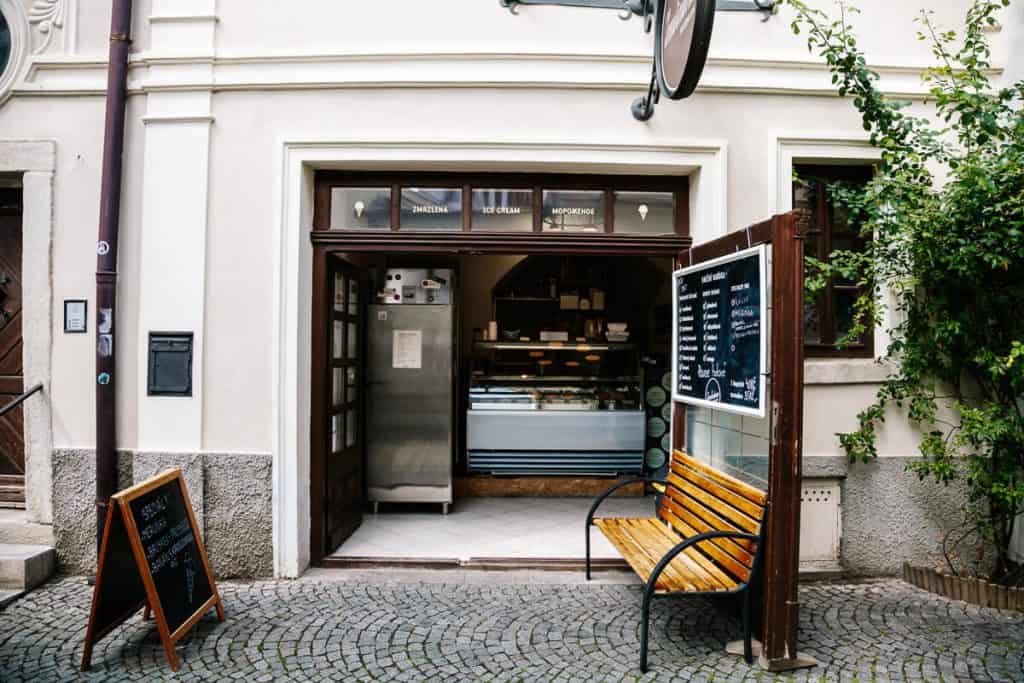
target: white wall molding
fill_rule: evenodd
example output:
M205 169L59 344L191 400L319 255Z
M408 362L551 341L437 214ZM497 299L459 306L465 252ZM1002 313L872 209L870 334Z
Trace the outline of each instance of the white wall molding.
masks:
M51 492L53 439L51 404L52 387L53 319L52 245L54 225L54 175L56 167L56 144L51 141L0 141L0 173L20 174L23 194L22 237L22 320L24 387L40 382L45 386L42 393L27 400L23 405L26 472L25 490L27 511L32 522L52 524L52 499Z
M75 51L78 0L33 0L31 7L28 11L28 21L32 29L32 52L37 55L46 53L52 50L66 53Z
M199 114L195 115L146 115L141 117L142 123L147 125L162 124L189 123L202 123L211 124L215 121L215 117L209 114Z
M637 54L507 53L332 53L296 52L215 54L204 41L212 41L216 15L155 17L154 40L164 47L133 55L129 91L136 94L176 88L180 83L157 73L170 67L207 67L206 72L195 68L188 71L188 85L218 91L402 88L495 88L629 91L646 89L650 72L650 56ZM837 97L825 64L815 61L757 59L745 57L710 57L700 85L699 92ZM105 62L48 58L34 60L24 82L15 91L24 95L102 94L105 84ZM918 100L929 96L928 86L920 81L927 63L897 63L871 65L881 75L881 88L890 96ZM1002 76L1002 68L990 69L991 78Z
M219 17L215 14L182 14L174 15L170 14L166 15L151 14L147 19L151 24L156 23L192 23L219 22Z
M819 385L846 384L878 384L884 382L892 369L890 365L874 359L822 359L817 358L804 360L804 382L806 386Z
M477 168L483 163L492 171L570 170L595 173L635 173L688 175L691 179L691 224L704 223L710 236L726 232L726 143L677 141L651 145L598 142L533 141L496 143L478 140L376 140L310 139L297 136L283 138L278 147L275 211L279 223L274 233L274 316L272 429L275 575L296 577L309 565L310 505L310 403L311 273L312 251L308 235L311 225L314 172L321 168L364 170L375 168L451 170Z

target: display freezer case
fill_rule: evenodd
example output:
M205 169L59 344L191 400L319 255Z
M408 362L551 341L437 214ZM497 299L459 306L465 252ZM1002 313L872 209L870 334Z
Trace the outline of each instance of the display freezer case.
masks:
M533 475L550 474L604 475L639 473L642 469L645 427L637 347L629 344L537 342L479 342L475 345L474 368L470 385L467 421L467 460L470 473Z

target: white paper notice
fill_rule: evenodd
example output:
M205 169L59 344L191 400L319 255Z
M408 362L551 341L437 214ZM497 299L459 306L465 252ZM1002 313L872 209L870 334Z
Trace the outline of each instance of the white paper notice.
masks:
M406 369L422 369L422 330L393 330L393 368Z

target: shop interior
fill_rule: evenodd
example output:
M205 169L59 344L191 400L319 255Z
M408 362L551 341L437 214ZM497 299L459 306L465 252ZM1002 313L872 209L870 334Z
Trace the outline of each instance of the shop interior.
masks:
M366 296L363 362L362 439L343 438L363 443L365 506L360 525L329 554L332 560L434 559L466 564L485 559L580 559L584 552L584 521L593 498L623 476L664 474L670 451L671 413L669 361L672 259L665 257L526 254L396 254L333 253L328 256L363 278ZM649 517L655 512L654 496L637 484L606 502L602 510L617 516ZM600 534L592 535L594 558L619 557ZM341 284L335 290L352 294L354 288Z

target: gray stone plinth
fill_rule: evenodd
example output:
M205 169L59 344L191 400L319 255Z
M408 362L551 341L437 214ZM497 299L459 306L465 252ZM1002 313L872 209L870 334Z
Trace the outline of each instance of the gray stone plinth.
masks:
M204 459L205 467L205 491L206 511L205 540L213 570L218 576L239 577L264 577L273 575L273 551L272 458L268 455L230 454L207 454Z
M940 556L942 535L948 530L962 523L963 517L960 509L965 499L962 488L956 485L946 486L927 479L922 481L906 468L910 458L881 457L871 463L851 463L842 487L842 567L849 573L855 575L899 575L904 562L928 567Z
M198 454L158 453L145 452L133 454L132 463L133 483L139 483L170 469L181 469L188 493L199 528L203 529L204 519L204 479L203 456Z
M272 458L267 454L253 454L121 452L119 456L119 491L170 468L181 468L214 572L220 577L268 577L273 571L272 520ZM86 574L95 571L95 456L92 450L55 450L53 460L54 539L61 571L73 574Z
M59 567L65 572L83 574L94 572L97 558L96 541L96 502L95 451L82 449L56 449L53 454L53 534ZM130 453L120 452L118 458L119 489L129 487L132 482Z

